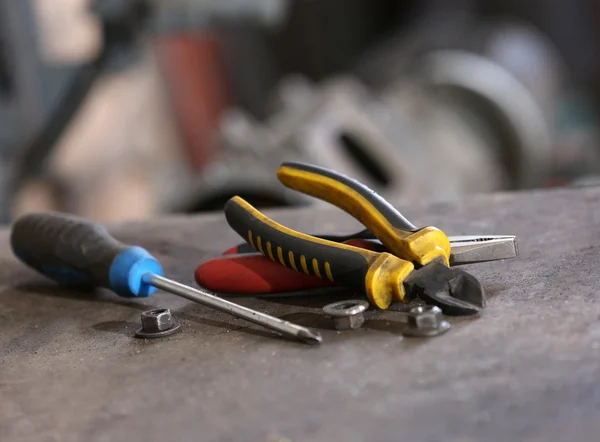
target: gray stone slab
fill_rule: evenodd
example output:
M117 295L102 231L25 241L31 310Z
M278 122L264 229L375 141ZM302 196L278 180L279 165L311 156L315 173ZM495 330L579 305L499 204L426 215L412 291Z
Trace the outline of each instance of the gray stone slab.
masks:
M518 234L521 255L518 259L466 267L484 282L489 297L486 310L479 319L450 319L454 327L445 335L431 339L402 338L399 318L389 311L372 316L359 331L335 332L320 314L320 307L335 298L267 300L241 298L240 303L323 330L324 344L316 348L277 337L259 327L164 293L145 300L124 300L106 291L84 293L61 289L19 264L10 254L7 231L0 235L0 436L1 441L295 441L556 441L597 440L600 429L600 304L598 294L600 275L600 189L583 189L481 196L460 202L401 207L414 223L436 225L450 234ZM192 285L195 266L240 240L218 214L204 216L160 219L152 222L110 226L121 240L143 245L160 258L170 277ZM307 232L353 231L359 225L340 210L314 209L271 212L276 220ZM153 306L170 307L183 324L183 332L164 340L148 341L133 338L140 312Z

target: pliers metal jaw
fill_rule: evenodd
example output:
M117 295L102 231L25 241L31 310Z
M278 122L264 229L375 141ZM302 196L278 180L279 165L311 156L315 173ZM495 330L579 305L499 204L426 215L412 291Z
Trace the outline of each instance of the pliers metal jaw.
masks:
M450 263L452 266L508 259L518 256L518 245L516 236L502 235L477 236L469 235L467 236L455 236L451 237L452 253L450 259Z
M360 183L347 177L317 166L290 162L282 164L277 173L279 180L287 187L324 200L342 209L360 221L381 243L387 251L379 252L300 233L279 224L270 219L239 197L235 197L228 201L225 207L225 216L230 226L254 248L265 256L291 269L342 284L365 293L371 304L384 310L394 301L409 302L418 297L431 304L439 306L447 315L471 315L479 313L485 304L484 289L478 280L463 270L449 268L452 251L451 243L445 233L435 227L416 228L384 199Z
M438 263L432 263L413 272L404 282L409 301L419 298L428 303L440 307L446 315L473 315L479 313L485 306L485 296L480 282L472 275L462 270L447 267Z

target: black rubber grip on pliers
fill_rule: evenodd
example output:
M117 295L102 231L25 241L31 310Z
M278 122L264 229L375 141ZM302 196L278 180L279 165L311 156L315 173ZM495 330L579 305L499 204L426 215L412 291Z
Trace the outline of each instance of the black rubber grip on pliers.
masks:
M365 276L369 269L370 262L376 257L377 253L306 235L278 224L263 215L240 197L234 197L227 202L224 209L226 218L229 225L254 248L270 259L294 270L332 281L344 281L345 284L364 291L365 287Z
M366 229L360 231L353 234L344 235L326 234L318 234L320 235L311 234L311 236L322 239L339 243L343 243L350 240L376 240L375 236L369 231ZM236 254L245 254L254 253L256 250L249 244L245 242L245 243L238 244L235 248L230 249L229 254L235 253ZM381 246L382 251L386 248Z
M415 232L420 230L404 217L401 213L382 197L374 191L358 181L329 169L315 165L298 162L283 162L278 171L278 178L286 186L291 188L327 201L349 212L351 212L348 207L342 207L343 201L340 197L340 193L346 194L350 191L354 192L364 198L372 207L361 206L358 210L374 210L378 212L396 229L408 232ZM319 188L319 183L314 180L299 180L287 172L293 170L302 171L317 177L328 178L340 184L339 194L332 193L329 185L323 185L320 189L327 188L327 193L318 192ZM337 201L332 201L324 196L329 195L336 195L332 198L337 198ZM350 213L359 219L361 219L355 213Z

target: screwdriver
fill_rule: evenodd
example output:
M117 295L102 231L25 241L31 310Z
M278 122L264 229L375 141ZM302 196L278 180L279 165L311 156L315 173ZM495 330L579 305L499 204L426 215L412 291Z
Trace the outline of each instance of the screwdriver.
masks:
M11 246L14 254L21 261L61 285L88 287L103 287L109 289L121 297L149 297L159 289L244 319L305 343L316 344L321 343L321 336L312 330L220 298L216 294L203 289L195 289L164 277L161 264L147 251L141 247L123 244L110 235L105 228L88 220L71 215L57 212L29 213L21 217L13 224L11 235Z

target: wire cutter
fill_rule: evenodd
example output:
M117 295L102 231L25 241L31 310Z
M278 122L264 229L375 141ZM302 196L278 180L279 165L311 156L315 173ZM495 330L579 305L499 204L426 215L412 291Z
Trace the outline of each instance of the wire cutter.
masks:
M357 181L328 169L298 162L286 162L281 165L277 172L278 179L287 187L326 201L342 209L357 219L386 247L387 251L379 252L320 238L295 231L273 221L238 196L232 198L225 204L225 216L229 225L256 250L273 261L299 272L325 279L365 293L371 304L385 310L394 300L407 303L417 298L439 307L448 315L470 315L479 313L485 306L485 296L482 284L473 276L463 270L450 267L451 244L444 232L433 226L417 228L407 220L383 198Z
M278 296L299 294L304 295L320 294L323 288L339 286L341 284L299 272L283 266L278 262L272 261L258 252L249 243L242 243L225 251L221 257L211 259L199 265L195 272L195 280L201 286L209 290L223 294L241 296ZM454 266L515 258L518 254L516 236L496 235L480 236L473 235L469 236L448 236L451 246L450 265ZM365 230L351 235L312 235L320 238L380 252L388 251L369 231Z

